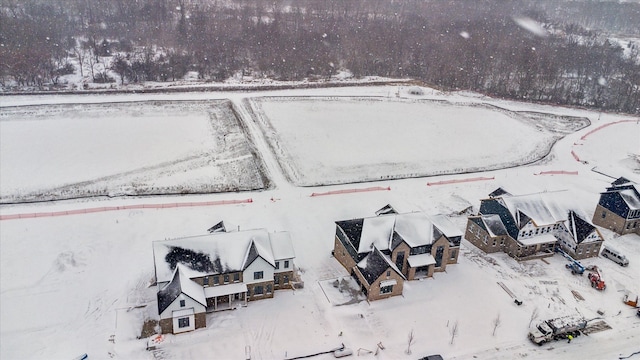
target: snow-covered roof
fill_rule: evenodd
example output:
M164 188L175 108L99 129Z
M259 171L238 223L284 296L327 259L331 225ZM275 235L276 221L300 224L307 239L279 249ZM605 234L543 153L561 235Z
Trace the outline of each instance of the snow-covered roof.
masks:
M389 248L389 243L393 230L395 219L395 215L383 215L375 217L364 218L358 251L360 253L370 252L373 246L384 251Z
M189 278L240 271L259 255L275 267L275 263L269 233L263 229L233 232L223 232L171 240L157 241L153 242L154 257L157 283L161 283L171 280L173 272L178 263L184 265L183 271ZM278 238L285 237L281 233Z
M540 194L530 194L532 195L512 196L506 196L502 198L514 219L519 219L518 211L524 214L533 220L537 226L552 224L556 223L558 219L555 218L545 203Z
M455 237L459 237L463 236L463 233L458 226L457 226L450 220L448 216L440 214L430 216L430 218L433 223L443 234L449 238Z
M415 268L416 267L426 266L436 264L435 258L430 254L421 254L419 255L413 255L408 257L408 262L410 266Z
M371 285L375 281L389 268L393 269L397 273L403 278L405 278L403 274L391 260L378 249L375 246L370 253L357 264L357 266L368 284Z
M172 275L171 281L161 288L157 294L159 315L176 300L179 295L183 293L202 305L206 307L206 298L205 298L202 286L195 282L189 279L182 269L185 268L181 265L177 265Z
M406 214L400 214L395 216L395 225L394 229L396 233L401 236L410 247L413 247L432 244L434 240L433 237L433 225L427 216L421 213L408 213Z
M295 254L291 238L289 232L277 232L275 233L270 233L269 236L274 259L277 260L294 258Z
M549 233L546 234L538 235L530 237L522 238L518 238L518 242L525 246L535 245L547 243L553 243L557 242L557 238L553 235Z
M629 209L634 210L640 209L640 197L638 196L638 192L637 187L636 190L630 189L621 190L619 193L622 198L625 202L629 208ZM635 185L633 186L636 187Z
M508 233L499 215L492 214L490 215L486 215L480 216L490 236L492 237L504 235L507 235Z

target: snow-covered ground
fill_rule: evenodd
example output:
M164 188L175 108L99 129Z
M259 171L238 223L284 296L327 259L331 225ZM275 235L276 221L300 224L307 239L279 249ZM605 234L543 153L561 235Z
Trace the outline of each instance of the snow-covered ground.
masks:
M472 204L476 210L480 199L500 185L516 193L569 189L583 210L593 212L599 195L613 178L622 175L639 182L640 119L629 116L492 99L468 93L443 94L426 88L423 96L409 95L403 87L367 87L240 93L214 93L60 96L3 96L0 124L17 129L25 121L46 123L37 117L8 120L9 106L156 101L231 99L246 127L244 136L255 150L273 187L264 191L164 197L117 197L1 206L0 215L62 211L107 206L229 200L251 198L254 202L234 205L110 211L76 215L0 221L0 359L71 359L86 352L90 358L153 359L216 358L243 358L249 350L253 359L283 359L329 350L343 343L365 358L412 359L438 352L448 359L481 359L616 358L640 351L640 319L621 300L625 290L640 293L640 236L630 235L621 237L602 229L606 240L628 255L632 263L625 269L602 257L583 261L601 267L608 285L603 293L592 289L585 277L572 276L561 257L519 263L503 254L485 255L464 240L459 263L430 279L405 283L404 296L370 303L345 301L327 284L349 275L331 255L336 220L368 216L389 202L404 211L453 214ZM246 98L265 97L379 96L394 98L386 104L395 109L397 92L406 100L446 100L450 102L494 105L502 109L588 118L592 124L557 141L548 156L536 164L469 174L380 181L366 184L298 188L286 181L270 142L272 135L251 120ZM176 336L168 335L155 352L145 351L146 339L138 339L145 315L156 310L155 289L147 287L153 276L152 241L201 234L221 219L248 229L287 230L292 236L305 289L278 291L273 299L251 302L246 308L207 315L208 328ZM612 329L579 337L570 344L558 341L538 348L526 339L531 315L537 308L539 319L577 312L591 319L599 309ZM51 146L54 154L61 149L117 143L113 128L100 135L71 136L66 133L92 129L63 112L54 116L64 127L47 126L49 139L41 140ZM5 157L5 152L41 163L43 170L52 169L39 158L43 154L38 143L12 130L12 136L2 148L2 175L16 191L23 168L33 172L33 165ZM216 147L196 128L204 122L195 114L185 116L196 129L174 128L176 120L166 117L158 139L181 138L167 150L178 148L170 160L210 146L214 157ZM295 143L299 163L319 145L299 123L291 126L306 138L291 143L290 116L272 125L288 146ZM152 165L166 161L166 154L136 160L129 145L130 163L110 162L87 175L94 178L99 170L117 174L138 161ZM521 121L508 121L499 113L501 133L485 134L496 142L528 127ZM349 150L347 165L372 163L373 142L360 142L363 151ZM391 190L310 197L311 193L374 186L389 187ZM87 156L71 155L80 160L65 162L71 180L83 179ZM451 147L451 159L462 159L459 168L475 162L477 152ZM30 189L45 190L60 186L61 180L46 172ZM465 137L459 119L437 127L447 137ZM128 131L140 134L150 124L143 110L140 118L129 120ZM410 156L405 147L384 146L391 162ZM323 140L334 158L340 161L340 138L326 136ZM491 180L428 186L429 182L482 176ZM389 130L389 125L378 119L366 127L370 137ZM185 186L202 182L197 176L183 174L178 181ZM528 150L514 150L519 155L544 142L539 138L524 140ZM503 284L525 303L518 307L498 282ZM614 124L580 139L583 135L602 125L622 120L637 120ZM465 216L453 215L451 219L462 231L466 223ZM408 334L413 330L415 338L411 355L406 354ZM579 175L544 175L545 171L577 171ZM415 165L425 159L418 151L416 160L408 159L404 162ZM311 167L305 169L307 177L319 179ZM494 320L500 315L501 323L492 337ZM452 342L451 330L457 322L459 332ZM375 356L374 352L379 342L385 347ZM422 164L414 172L431 170ZM97 115L96 125L108 121ZM58 145L50 139L65 139Z

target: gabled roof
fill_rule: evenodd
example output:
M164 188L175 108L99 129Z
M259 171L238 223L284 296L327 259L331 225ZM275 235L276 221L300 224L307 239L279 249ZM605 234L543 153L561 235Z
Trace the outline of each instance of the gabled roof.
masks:
M360 218L361 219L356 219L340 221L336 221L336 225L342 230L348 239L351 244L352 244L356 251L359 249L360 240L362 232L363 227L364 219Z
M202 276L242 271L248 264L247 259L255 255L260 256L275 267L271 244L271 234L263 229L245 231L212 233L207 235L189 237L171 240L157 241L153 243L156 278L158 283L170 281L178 264L183 265L183 271L190 278Z
M249 265L259 257L263 259L275 268L275 261L273 257L268 239L252 238L243 263L242 270L246 269Z
M389 244L392 236L396 215L380 215L382 216L370 217L364 219L360 241L358 248L357 247L358 253L364 253L370 251L374 246L381 250L385 250L389 249Z
M586 240L586 239L596 228L576 214L574 211L570 211L568 215L568 230L575 242L579 244Z
M630 183L631 181L628 179L624 177L620 177L616 179L616 180L611 183L612 186L616 186Z
M556 223L558 220L553 215L548 208L540 194L530 194L532 195L512 196L507 196L502 198L505 204L514 218L519 220L520 228L526 224L530 219L538 226L552 224ZM522 221L522 213L527 217L526 221Z
M487 195L491 198L498 197L505 195L506 195L510 196L511 194L507 191L501 187L498 187L498 188L489 194Z
M273 256L274 260L289 259L295 257L295 253L290 235L288 232L277 232L270 234L270 242Z
M429 216L420 212L398 214L393 213L366 218L340 221L335 222L341 228L353 246L359 254L364 254L369 252L375 247L383 251L394 249L403 241L410 247L429 245L440 238L443 234L450 239L462 236L462 232L444 215Z
M168 307L182 294L184 294L204 306L206 306L206 301L203 289L199 284L189 279L184 273L182 266L178 265L174 271L171 281L158 291L157 295L158 301L158 313L160 314Z
M383 207L375 212L375 213L377 216L382 215L392 214L396 214L399 212L389 204L388 204Z
M500 220L511 238L516 239L519 233L519 229L516 223L514 218L509 211L509 210L504 204L503 206L502 198L496 198L492 199L482 199L479 212L482 215L495 215L499 216Z
M370 285L375 281L390 268L404 278L404 276L392 262L378 249L375 246L370 253L362 260L357 265L357 266L368 284Z
M434 231L437 229L434 229L433 224L427 216L421 213L410 213L406 214L396 215L394 230L410 247L414 247L433 244L431 243L438 238L434 238Z
M499 215L484 215L480 217L484 225L490 236L494 237L497 236L507 235L508 233L504 225L501 220Z

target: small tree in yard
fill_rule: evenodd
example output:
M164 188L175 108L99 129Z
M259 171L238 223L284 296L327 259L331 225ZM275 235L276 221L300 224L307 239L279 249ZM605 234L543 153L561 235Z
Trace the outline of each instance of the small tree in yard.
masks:
M412 354L411 350L411 346L414 342L414 332L412 328L408 336L408 344L407 348L405 352L407 355L411 355Z
M453 344L456 336L458 335L459 330L458 325L458 321L456 320L452 327L450 331L451 335L451 340L450 344Z
M501 321L500 314L499 312L496 317L497 318L494 318L492 323L493 325L493 331L492 336L496 336L495 335L497 328L501 325Z

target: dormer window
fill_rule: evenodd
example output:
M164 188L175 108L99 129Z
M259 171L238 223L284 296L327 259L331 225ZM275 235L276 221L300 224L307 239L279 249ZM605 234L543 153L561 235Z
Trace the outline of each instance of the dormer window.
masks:
M280 267L280 263L281 262L277 261L275 263L275 269L279 269Z
M290 261L286 260L284 262L284 266L285 270L287 268L289 268L289 262Z

